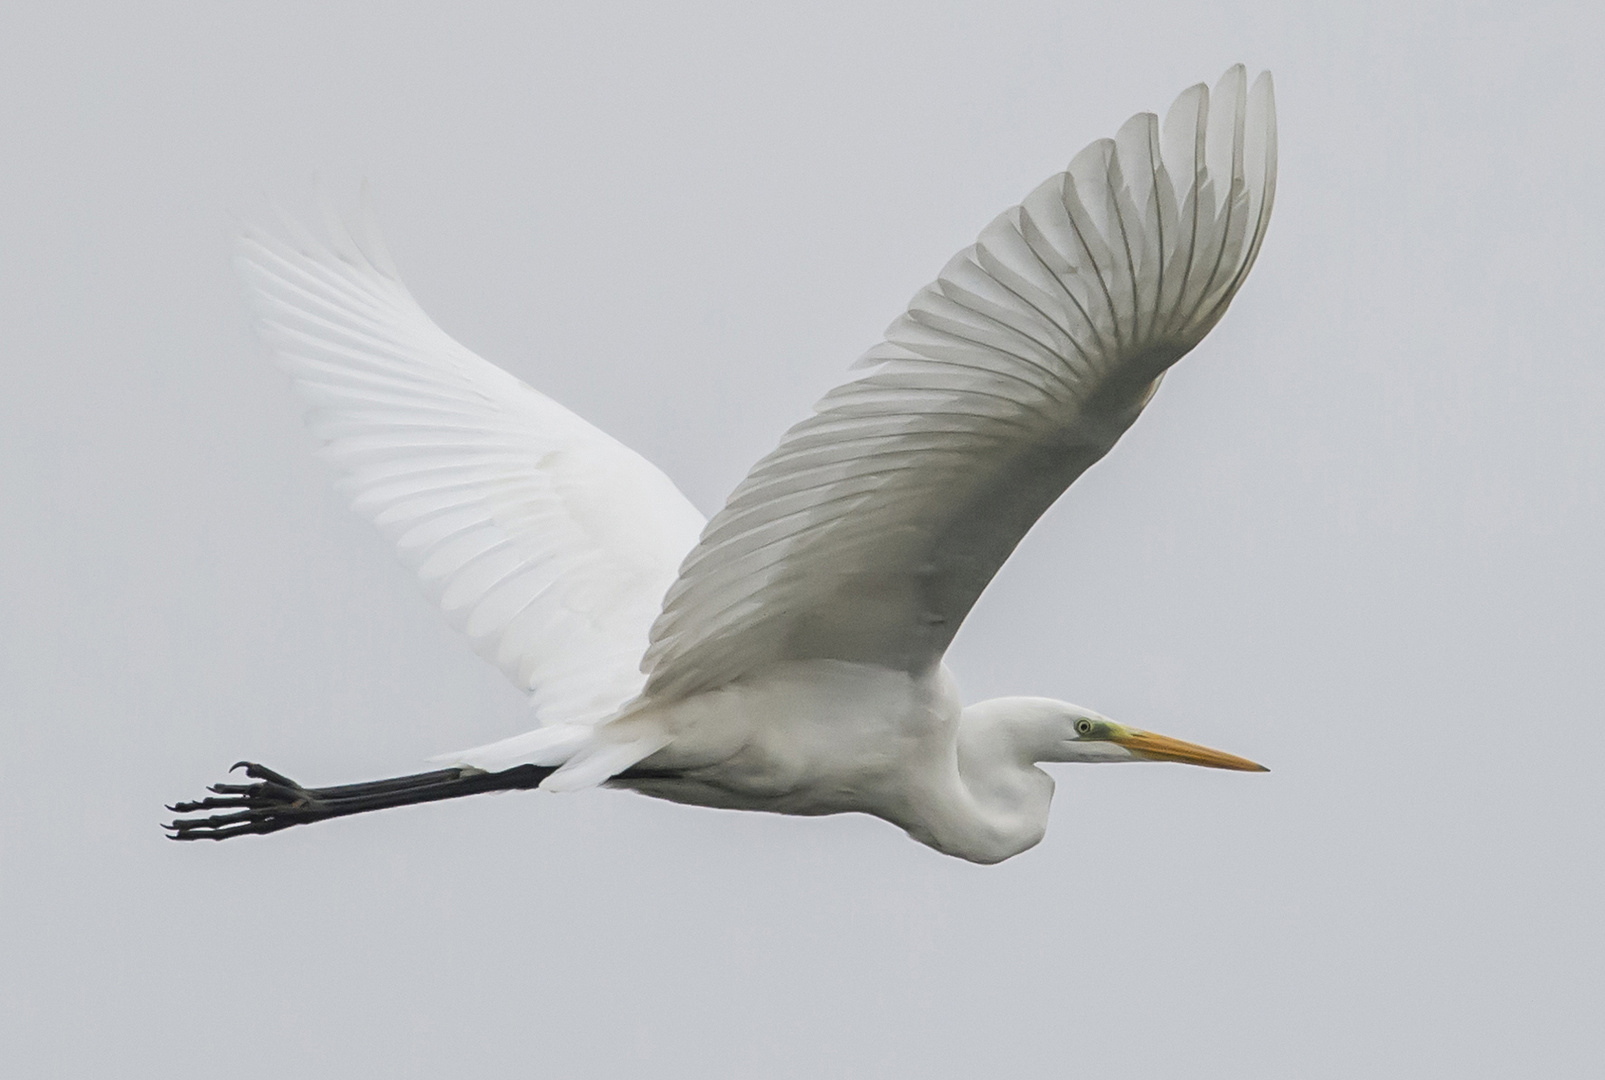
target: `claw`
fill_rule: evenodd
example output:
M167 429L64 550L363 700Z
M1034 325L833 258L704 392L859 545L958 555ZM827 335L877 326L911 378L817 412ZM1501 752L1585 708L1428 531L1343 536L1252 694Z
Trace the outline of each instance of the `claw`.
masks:
M230 772L243 768L247 776L255 779L268 781L291 789L302 790L301 786L295 781L257 763L242 760L231 767Z
M291 779L254 762L239 761L228 772L243 771L254 783L217 783L208 786L209 796L196 800L181 801L167 806L175 814L189 814L207 810L227 810L231 812L202 817L177 818L164 825L171 840L220 839L241 835L266 833L331 816L336 809Z
M195 801L185 801L166 806L169 811L176 813L192 813L196 811L217 808L241 806L251 806L251 800L243 797L232 796L224 798L206 798Z
M252 799L268 798L278 803L290 805L306 801L313 797L313 793L297 785L287 786L271 781L261 781L251 784L228 784L222 783L209 785L208 790L218 795L231 796L240 796Z
M253 809L249 809L230 814L213 815L203 819L191 819L172 822L173 827L180 831L186 831L201 828L214 828L252 819L258 816L259 812Z
M168 839L190 841L203 839L222 840L236 836L268 833L287 828L299 823L297 820L270 819L261 821L252 821L205 830L176 832L169 834Z

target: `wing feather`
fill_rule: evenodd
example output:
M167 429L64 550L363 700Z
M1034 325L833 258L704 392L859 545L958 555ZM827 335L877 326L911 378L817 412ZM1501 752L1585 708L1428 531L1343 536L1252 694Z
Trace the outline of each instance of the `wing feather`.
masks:
M288 221L289 243L261 230L249 229L240 241L238 261L263 334L313 410L309 422L356 508L394 540L400 555L478 652L529 693L543 723L593 724L636 695L644 680L638 663L663 595L704 521L665 476L630 450L452 340L430 321L401 283L369 216L347 224L332 220L326 242Z
M1276 150L1273 92L1267 73L1250 88L1240 65L1227 71L1213 91L1198 85L1180 94L1163 121L1143 113L1076 155L1067 168L986 227L974 245L954 258L856 365L866 372L828 394L741 483L707 526L666 595L643 664L648 695L669 699L716 688L774 663L811 659L849 660L916 672L936 664L982 589L1043 511L1132 424L1166 371L1218 322L1258 254L1274 198Z

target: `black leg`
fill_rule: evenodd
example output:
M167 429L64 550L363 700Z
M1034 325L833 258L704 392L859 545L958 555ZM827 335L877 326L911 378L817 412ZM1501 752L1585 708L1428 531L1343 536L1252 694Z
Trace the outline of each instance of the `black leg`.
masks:
M301 824L404 805L462 797L485 792L536 788L556 768L526 765L496 773L458 767L364 783L309 789L274 771L252 762L239 762L230 771L240 769L257 782L248 784L221 783L210 786L211 797L170 805L168 809L180 815L205 810L229 811L204 817L178 818L165 826L172 840L227 839L236 836L270 833Z

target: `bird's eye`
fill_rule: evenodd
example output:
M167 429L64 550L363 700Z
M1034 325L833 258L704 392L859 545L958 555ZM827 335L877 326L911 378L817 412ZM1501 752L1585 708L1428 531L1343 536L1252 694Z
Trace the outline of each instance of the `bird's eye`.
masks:
M1076 732L1083 736L1090 734L1093 729L1093 725L1089 718L1081 718L1076 722L1075 727Z

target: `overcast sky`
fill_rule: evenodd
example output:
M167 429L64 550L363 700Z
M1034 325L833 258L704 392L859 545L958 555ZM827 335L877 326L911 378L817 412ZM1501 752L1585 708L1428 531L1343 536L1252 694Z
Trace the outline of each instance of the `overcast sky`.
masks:
M1045 1077L1585 1077L1605 1073L1605 872L1602 868L1605 601L1605 253L1602 20L1595 5L1436 3L826 3L409 5L12 3L0 15L0 641L0 1060L15 1077ZM312 176L342 206L366 177L403 275L443 328L658 462L706 513L978 229L1098 137L1237 61L1275 71L1282 138L1277 208L1260 260L1225 320L1177 369L1129 436L1046 516L980 602L948 657L968 698L1039 692L1269 763L1267 777L1172 767L1053 766L1060 787L1045 843L991 869L943 857L871 818L799 820L678 807L616 792L488 797L377 814L224 845L171 845L156 823L242 756L322 784L414 771L427 756L522 730L523 700L438 617L380 537L333 493L286 384L251 337L228 260L231 222L311 207Z

